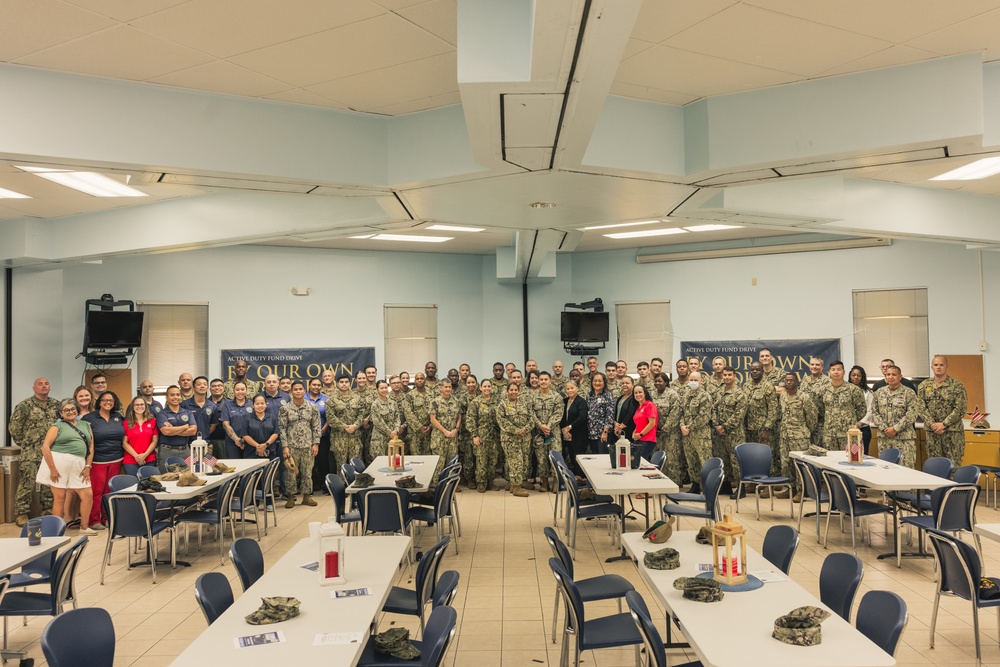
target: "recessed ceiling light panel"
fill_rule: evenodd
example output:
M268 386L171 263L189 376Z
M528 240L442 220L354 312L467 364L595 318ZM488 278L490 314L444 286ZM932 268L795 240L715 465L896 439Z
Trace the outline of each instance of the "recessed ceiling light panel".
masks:
M976 180L986 178L1000 173L1000 157L984 158L934 177L928 180L937 181L964 180Z
M8 189L0 188L0 199L22 199L31 198L30 196L19 193Z
M658 224L665 221L661 220L647 220L641 221L592 226L580 228L581 231L593 231L597 230L615 228L635 226L654 224Z
M688 233L683 228L663 228L663 229L643 230L638 231L604 234L605 237L616 239L623 239L647 237Z
M96 197L145 197L147 194L97 172L63 170L38 167L17 166L22 170L36 175L51 181Z
M428 230L443 231L466 232L480 232L485 231L485 228L471 227L440 224L435 224L425 228Z
M426 236L414 235L390 234L385 233L372 236L373 240L412 242L435 243L439 243L453 240L453 237Z
M742 225L710 224L705 224L701 225L689 226L683 228L690 232L703 232L742 228Z

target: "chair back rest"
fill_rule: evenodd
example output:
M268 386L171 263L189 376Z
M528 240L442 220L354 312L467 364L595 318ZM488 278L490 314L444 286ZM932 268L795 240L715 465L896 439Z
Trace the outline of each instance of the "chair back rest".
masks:
M235 495L241 480L241 476L235 476L224 482L219 489L216 501L210 505L212 509L216 510L220 521L229 516L231 510L233 498Z
M184 457L176 456L171 456L166 458L165 464L166 466L175 465L184 465Z
M717 468L710 471L706 479L706 484L703 490L705 497L705 508L713 520L719 520L718 511L718 495L724 479L724 473L723 469Z
M89 541L87 536L82 536L58 556L54 565L50 582L50 591L53 615L61 612L64 602L75 599L75 577L79 561Z
M460 457L458 454L454 454L456 455L451 456L446 463L446 466L451 466L455 464L460 462Z
M945 532L929 529L927 532L936 556L939 572L937 585L940 591L949 592L963 599L978 602L978 588L982 570L979 555L972 546Z
M575 578L573 560L568 548L562 540L557 535L554 529L550 526L543 527L543 532L554 556L558 559L571 578Z
M891 656L894 655L899 639L908 619L906 603L898 594L890 591L874 590L865 594L859 604L857 613L856 626L858 630Z
M110 614L101 607L86 608L72 609L56 616L45 626L41 638L41 646L47 663L53 667L73 667L81 664L81 657L85 656L85 663L90 667L113 667L116 641L114 627Z
M438 483L440 484L442 480L453 475L457 475L461 473L462 469L462 464L457 461L453 463L450 463L443 467L438 479Z
M355 481L357 472L352 465L346 463L341 465L341 473L347 485L351 484Z
M213 624L234 602L233 592L227 577L222 572L208 572L199 576L195 583L195 595L209 625Z
M805 461L798 459L792 459L794 465L799 479L799 486L802 490L804 498L816 499L820 497L819 482L819 471L817 467Z
M763 544L761 553L764 558L779 568L783 573L788 574L793 557L799 543L799 532L791 526L785 525L775 525L767 530Z
M425 627L422 640L420 661L421 667L437 667L441 664L455 633L457 618L457 612L451 606L443 605L432 610Z
M552 449L553 450L549 450L549 457L550 461L554 463L557 462L565 464L565 459L560 451Z
M264 469L257 469L242 477L239 486L238 491L240 491L240 507L243 512L247 507L254 506L256 494L265 471Z
M666 456L666 452L662 450L657 450L652 453L650 459L650 464L659 469L663 466Z
M550 568L562 593L565 606L567 626L576 637L578 648L582 642L583 627L585 622L583 603L576 585L557 558L549 558L549 564Z
M230 549L230 555L241 581L242 588L244 592L264 574L264 560L260 546L255 540L248 538L239 538L232 543Z
M333 499L335 508L335 514L338 524L346 512L346 486L342 478L335 473L328 473L325 480L327 489Z
M824 560L819 577L820 595L821 601L846 621L850 621L852 603L863 576L863 563L856 555L842 552L829 554Z
M415 579L415 590L417 594L418 603L421 607L432 600L434 589L437 581L440 564L451 538L447 535L425 552L418 563Z
M362 521L362 534L373 532L402 533L406 524L406 514L409 503L409 491L403 488L374 487L360 490L357 495Z
M21 574L32 575L39 578L50 576L58 553L54 551L37 558L21 567ZM42 537L51 537L64 536L66 529L66 523L61 517L53 515L40 516ZM27 525L21 528L20 538L26 538L28 530ZM0 600L4 599L0 594Z
M952 479L958 484L977 484L981 475L981 472L979 467L975 465L964 465L955 470L954 475Z
M136 476L125 474L120 474L112 477L109 481L109 487L112 492L118 492L123 490L132 486L136 486L138 482L138 477Z
M663 641L651 618L648 608L640 594L634 591L630 591L624 596L632 617L638 628L646 648L646 655L650 657L649 664L653 667L668 667Z
M933 457L926 460L923 467L923 472L943 478L950 478L953 467L951 460L946 457Z
M554 450L549 450L548 454L551 466L555 474L556 488L556 493L560 493L565 491L564 482L560 473L559 472L559 464L566 465L565 460L561 453L553 449Z
M363 460L359 456L351 459L350 463L354 469L357 474L364 471L366 467Z
M273 488L275 480L279 471L279 467L283 464L281 458L276 458L268 463L264 473L262 490L265 495Z
M557 470L558 476L563 480L563 484L568 494L568 505L571 509L577 507L579 503L579 488L576 481L575 476L566 465L558 465Z
M157 466L149 465L145 465L147 466L142 466L138 469L137 474L138 479L145 479L153 475L159 475L160 471Z
M963 531L972 531L975 524L975 511L980 490L979 484L963 484L958 486L943 487L933 490L931 494L931 508L937 529L950 532ZM977 466L963 466L975 468Z
M888 448L879 453L878 459L899 465L902 457L902 451L898 448Z
M735 451L740 467L741 478L746 479L758 476L769 476L771 467L771 448L767 444L747 442L736 446Z
M435 489L435 498L434 502L435 514L438 519L445 517L451 516L453 509L453 498L457 487L460 482L460 474L456 472L440 481Z
M134 492L128 493L120 492L103 497L106 501L109 520L109 536L114 537L150 537L152 520L155 513L156 499L150 494Z
M856 485L853 479L846 475L838 471L828 470L823 470L822 473L830 493L830 501L832 510L848 513L853 516L854 509L857 499Z
M460 576L459 572L451 570L441 574L433 590L432 603L432 608L444 605L451 605L457 593L457 587L459 582Z
M715 469L723 469L723 462L721 458L717 457L711 457L704 462L700 475L701 487L703 494L707 484L708 473Z

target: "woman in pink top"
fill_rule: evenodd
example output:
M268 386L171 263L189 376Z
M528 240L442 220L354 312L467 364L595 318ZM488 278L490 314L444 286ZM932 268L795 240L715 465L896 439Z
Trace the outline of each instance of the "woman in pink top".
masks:
M648 462L653 452L656 444L658 413L656 406L649 398L643 385L636 385L633 389L633 398L638 405L633 418L635 429L633 438L635 443L642 445L641 454Z
M144 400L141 396L136 396L126 411L125 437L123 443L124 451L123 466L126 474L136 475L141 466L155 464L158 435L156 421Z

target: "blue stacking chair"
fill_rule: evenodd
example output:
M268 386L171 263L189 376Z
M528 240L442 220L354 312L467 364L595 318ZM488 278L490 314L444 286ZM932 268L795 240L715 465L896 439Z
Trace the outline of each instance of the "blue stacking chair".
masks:
M158 475L162 473L157 466L153 465L146 465L140 467L137 472L137 476L139 480L145 479L150 477L154 475Z
M890 591L870 591L863 596L857 611L856 629L891 656L893 656L908 619L906 602L897 594ZM978 632L977 634L977 653L978 649Z
M720 467L709 470L703 489L706 493L703 507L684 504L667 503L662 507L664 515L673 516L682 516L705 519L707 521L719 521L721 512L718 501L718 495L724 479L724 470Z
M831 514L839 512L842 518L848 518L851 527L852 547L856 555L855 518L867 518L874 515L883 515L888 522L888 515L892 513L892 508L883 504L859 499L856 484L852 478L838 471L828 470L821 471L831 495L830 506L828 510L823 544L827 548ZM869 523L868 530L869 538L868 542L871 543Z
M812 500L815 504L816 532L817 542L821 542L820 525L820 518L822 510L822 504L830 502L829 494L823 488L821 472L816 466L806 461L798 459L792 459L799 481L799 487L802 492L797 531L801 531L802 520L805 513L805 505L807 500Z
M390 590L382 609L383 612L397 613L417 616L421 634L424 632L424 613L426 605L433 600L435 587L437 583L439 567L447 547L450 537L446 536L425 552L423 556L418 563L415 578L415 589L410 589L394 586Z
M53 667L113 667L116 641L114 626L110 614L102 608L93 607L69 610L54 617L45 627L41 636L41 647L47 664Z
M856 555L843 552L836 552L828 555L824 560L819 577L820 597L821 601L846 621L850 622L851 609L854 598L863 577L863 563Z
M597 518L601 517L613 519L612 532L612 544L616 536L621 534L614 531L622 520L623 514L623 507L617 503L609 502L611 497L601 496L590 500L593 502L581 502L579 496L579 488L572 472L566 466L558 466L558 472L563 478L568 495L567 528L569 532L570 546L575 559L577 525L580 519Z
M799 542L799 534L797 530L788 525L776 525L769 528L766 533L761 552L764 559L775 565L785 574L789 573L790 566Z
M413 563L413 551L415 539L413 526L409 513L409 491L404 488L393 488L373 487L360 490L356 493L361 517L361 534L375 533L409 535L410 543L408 554L408 562Z
M241 538L233 541L230 547L230 556L239 576L244 592L264 574L264 560L259 544L250 538Z
M325 480L327 489L333 500L334 504L336 521L350 533L351 529L356 527L360 524L361 518L360 512L356 509L350 511L346 511L347 498L346 495L346 486L342 478L335 473L328 473Z
M233 604L234 600L232 588L227 577L222 572L208 572L199 576L195 583L195 597L206 618L207 623L211 625Z
M878 459L898 465L900 465L902 457L902 453L900 449L896 448L887 448L879 453Z
M702 504L705 502L705 490L707 486L707 480L708 474L712 469L723 469L723 462L721 458L717 457L713 457L706 460L703 465L700 475L700 485L701 493L690 493L686 492L670 493L666 494L667 499L675 503L688 502Z
M436 528L436 538L440 541L444 536L444 522L448 521L448 531L452 536L455 547L455 553L458 554L458 544L453 507L453 498L457 487L460 482L460 474L456 472L438 483L434 492L434 506L410 506L408 512L410 521L417 521Z
M120 492L104 496L107 505L109 521L108 537L100 574L100 582L103 586L105 569L110 562L112 547L115 537L142 538L146 540L148 559L151 566L153 583L156 583L156 562L157 550L152 539L164 531L170 532L171 565L176 568L176 539L174 526L168 521L156 521L156 508L157 502L153 496L142 493L130 493ZM128 569L132 568L131 551L128 555Z
M921 555L923 530L934 529L954 534L961 532L967 532L973 535L978 553L982 554L980 538L974 531L976 520L975 512L980 488L977 484L962 484L957 486L941 487L932 491L930 497L930 513L904 517L900 521L900 526L915 526L918 530L918 538L921 542ZM901 567L901 530L896 530L897 567ZM964 466L970 468L975 468L975 466Z
M190 511L180 514L175 520L175 525L185 524L185 553L189 553L190 542L188 529L192 523L198 525L199 551L201 547L201 525L213 525L217 527L220 553L220 563L225 564L225 525L229 525L232 539L236 540L235 533L235 522L232 512L232 503L240 478L235 476L222 484L214 501L207 505L203 509Z
M8 589L44 584L48 584L51 580L52 569L56 561L57 553L53 551L34 560L24 565L20 571L9 575ZM40 517L42 525L42 537L51 537L64 536L66 529L66 523L61 517L50 515ZM27 526L23 526L20 534L21 538L27 538Z
M439 667L454 636L457 618L457 613L451 606L443 605L434 609L430 614L422 640L411 640L411 642L420 652L419 662L399 659L376 652L374 646L374 637L369 637L358 663L358 667L413 667L417 664L421 667Z
M747 442L736 446L735 452L740 468L740 478L736 494L736 511L739 512L739 501L743 493L744 484L757 484L755 492L757 520L760 516L759 501L761 488L770 488L771 508L773 512L775 491L780 488L785 487L791 492L790 481L788 477L771 475L772 452L771 447L765 444ZM789 498L790 508L790 517L794 518L794 504Z

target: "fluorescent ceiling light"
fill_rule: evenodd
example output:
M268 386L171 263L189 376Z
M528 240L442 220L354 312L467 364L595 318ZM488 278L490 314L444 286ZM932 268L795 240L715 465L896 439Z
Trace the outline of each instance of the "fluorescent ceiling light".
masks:
M414 235L386 234L379 234L372 236L373 240L416 242L433 243L438 243L453 240L453 237L426 236Z
M690 232L704 232L721 230L742 228L742 225L710 224L699 225L685 227L683 228Z
M30 196L19 193L8 189L0 188L0 199L20 199L31 198Z
M375 235L372 233L368 233L370 234L366 234L351 236L347 238L356 239L369 239L373 237Z
M17 166L22 170L36 175L51 181L96 197L145 197L147 194L106 176L95 172L62 170L46 168Z
M444 231L467 232L480 232L485 231L485 228L459 226L440 224L436 224L426 228L427 230Z
M935 181L960 180L974 180L986 178L1000 173L1000 157L990 157L981 159L966 165L929 179Z
M585 227L580 229L582 231L590 231L622 227L636 226L652 224L657 224L663 221L660 220L648 220L643 221L602 225Z
M903 315L896 315L894 316L891 315L887 316L879 316L865 317L861 319L866 320L882 320L905 319L910 319L915 316Z
M605 237L616 239L624 239L646 237L687 233L685 229L679 228L662 228L664 229L645 230L629 232L622 232L618 233L604 234Z

